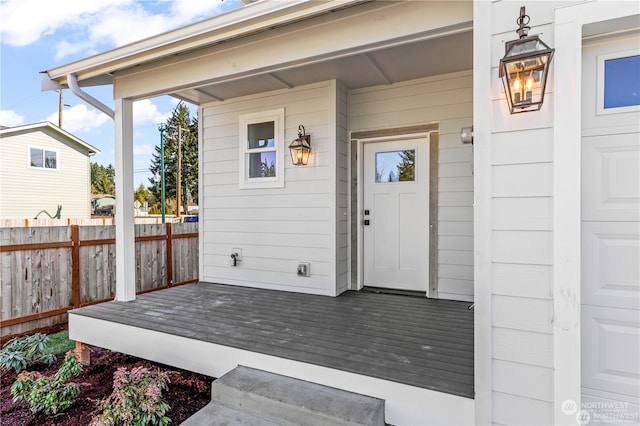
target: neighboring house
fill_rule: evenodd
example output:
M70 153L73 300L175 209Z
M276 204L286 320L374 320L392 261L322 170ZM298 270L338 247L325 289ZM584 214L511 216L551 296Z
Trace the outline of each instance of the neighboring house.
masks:
M295 2L261 1L224 15L44 72L44 88L111 83L114 87L115 116L118 163L132 164L132 101L167 93L199 105L200 205L200 277L201 281L332 296L367 286L416 291L429 297L475 302L475 407L464 405L448 419L475 419L476 424L576 424L576 407L566 403L619 404L637 417L640 394L639 244L639 99L624 106L606 104L612 81L620 78L637 88L640 20L639 3L622 1L510 2L500 1ZM556 49L544 104L539 111L510 115L497 69L507 41L515 39L516 19L523 4L531 20L531 32ZM135 299L134 241L132 213L117 205L117 300ZM311 138L311 155L307 166L293 166L287 147L297 137L300 124ZM118 170L116 197L122 197L133 184L133 169ZM630 66L617 77L603 72L605 61L630 58ZM461 143L460 128L474 126L474 145ZM96 331L85 332L79 315L77 338L91 342ZM309 261L310 277L297 276L298 264ZM228 260L239 248L243 260L234 267ZM123 346L117 340L104 338L115 350ZM416 424L435 420L412 418Z
M48 122L0 129L0 219L46 219L50 216L64 219L69 218L90 218L91 213L90 198L90 157L100 151L66 131Z

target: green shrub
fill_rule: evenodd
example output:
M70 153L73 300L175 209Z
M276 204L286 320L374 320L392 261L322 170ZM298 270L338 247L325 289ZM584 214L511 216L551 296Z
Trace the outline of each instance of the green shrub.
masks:
M114 374L113 391L109 397L101 402L102 414L94 418L91 423L92 426L107 426L124 425L128 426L157 425L166 426L171 420L165 415L170 407L162 398L162 390L167 389L168 375L159 371L155 373L143 367L135 367L130 371L121 366Z
M15 402L24 401L28 402L33 413L42 412L48 415L55 414L69 407L76 399L80 391L80 385L73 383L68 383L72 378L80 375L81 371L81 366L76 356L72 354L68 354L65 358L59 370L51 377L44 376L37 372L23 372L19 374L17 380L11 385L11 393Z
M8 370L12 369L17 373L38 361L44 362L50 365L55 361L55 355L51 354L45 354L46 347L49 342L49 338L43 334L38 333L36 334L12 339L4 346L0 352L0 370Z

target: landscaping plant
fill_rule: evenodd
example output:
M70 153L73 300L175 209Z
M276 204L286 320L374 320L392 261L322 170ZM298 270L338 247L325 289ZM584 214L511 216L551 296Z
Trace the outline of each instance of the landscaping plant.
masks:
M55 355L51 354L45 354L45 350L49 340L48 335L37 333L36 334L13 339L6 343L0 352L0 370L8 370L12 369L17 373L38 361L44 362L50 365L55 361Z
M73 383L69 383L72 378L80 375L82 368L76 356L72 354L67 354L60 368L52 377L48 377L36 372L23 372L18 375L17 379L11 387L11 393L15 402L24 401L29 402L32 412L43 412L48 415L55 414L69 407L75 400L80 392L80 385Z
M102 413L91 421L91 426L107 426L124 425L128 426L157 425L166 426L171 420L166 414L170 407L162 398L162 391L167 389L168 375L163 372L153 372L143 367L134 367L131 371L123 367L116 369L113 381L113 392L107 399L101 402Z

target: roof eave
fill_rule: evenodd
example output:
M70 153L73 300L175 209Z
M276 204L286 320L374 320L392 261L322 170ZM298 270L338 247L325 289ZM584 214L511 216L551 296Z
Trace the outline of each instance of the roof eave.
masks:
M336 9L363 2L363 0L340 0L312 1L307 0L271 1L264 0L249 4L244 7L183 27L71 63L41 72L54 84L65 88L67 75L74 74L82 87L100 84L109 84L112 74L118 71L186 51L191 50L241 37L277 26L326 13ZM48 89L43 84L43 91Z
M8 134L43 128L47 128L62 135L64 137L85 148L92 155L101 153L101 151L70 133L63 129L47 121L13 127L9 127L4 129L0 129L0 134Z

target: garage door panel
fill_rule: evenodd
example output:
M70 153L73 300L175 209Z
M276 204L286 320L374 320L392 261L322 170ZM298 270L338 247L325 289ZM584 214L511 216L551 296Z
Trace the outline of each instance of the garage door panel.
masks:
M632 424L637 424L638 416L640 412L640 399L624 395L599 392L600 391L583 388L582 401L582 406L590 415L588 426L606 426Z
M612 414L633 414L633 418L613 418L614 423L637 424L640 401L640 133L640 107L637 103L637 73L640 54L638 47L640 31L636 30L594 38L583 41L582 72L581 199L581 379L583 408L593 415L588 424L599 424ZM591 410L585 403L594 403Z
M582 165L583 187L582 219L588 221L636 221L640 216L640 170L637 166L640 162L640 140L637 133L584 137L582 145L583 155Z
M636 222L583 222L582 229L582 304L589 305L609 306L630 309L640 309L640 224Z
M619 309L590 306L582 306L582 339L583 351L587 351L592 355L583 359L582 366L582 387L586 389L596 389L607 392L628 395L636 398L640 398L640 388L638 384L640 380L640 319L637 311L626 309Z

